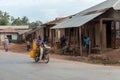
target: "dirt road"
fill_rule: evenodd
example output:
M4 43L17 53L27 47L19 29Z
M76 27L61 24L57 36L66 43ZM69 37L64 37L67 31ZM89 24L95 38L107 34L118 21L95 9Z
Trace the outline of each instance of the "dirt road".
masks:
M119 73L120 75L120 67L112 67L108 66L94 65L83 63L78 62L70 61L55 59L54 58L50 59L50 63L47 64L39 62L40 63L35 63L34 60L29 57L29 55L24 54L14 53L9 51L9 52L0 51L0 80L120 80Z

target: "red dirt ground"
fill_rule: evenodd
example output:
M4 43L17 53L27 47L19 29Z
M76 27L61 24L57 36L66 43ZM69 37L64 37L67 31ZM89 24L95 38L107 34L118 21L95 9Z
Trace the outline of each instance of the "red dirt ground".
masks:
M9 51L22 53L27 52L26 49L26 45L24 44L16 44L10 43L9 46ZM3 45L0 45L0 50L4 50L4 49Z
M106 62L115 63L120 63L120 49L116 49L114 50L100 54L99 53L95 54L91 54L87 57L85 57L77 56L77 57L65 55L61 55L58 53L59 54L52 53L56 51L54 49L53 51L52 49L51 54L52 52L51 57L62 59L73 60L77 61L81 61L85 62L94 61L95 63L99 62L103 61L101 62L105 62L108 63ZM29 51L26 50L26 44L25 43L21 44L16 44L10 43L9 46L9 51L13 52L24 53L22 54L26 53L29 54ZM4 50L3 46L1 44L0 46L0 50Z

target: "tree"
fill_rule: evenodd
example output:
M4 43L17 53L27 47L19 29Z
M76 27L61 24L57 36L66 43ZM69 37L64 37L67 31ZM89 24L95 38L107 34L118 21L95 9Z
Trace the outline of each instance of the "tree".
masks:
M37 22L33 22L29 23L29 27L31 28L36 27L41 25L43 23L40 21L35 21Z
M22 19L19 17L15 19L14 17L11 17L12 25L28 25L29 24L29 20L25 15Z
M3 16L3 12L1 10L0 12L0 17L2 17Z
M3 17L7 18L9 20L10 15L6 12L4 12L3 15Z
M12 25L22 25L22 22L19 16L18 18L13 20Z
M10 24L12 24L15 19L13 16L10 16Z
M22 21L22 25L28 25L29 21L29 19L25 16L24 16L21 21Z
M9 16L7 12L4 12L0 11L0 25L8 25L9 23Z
M29 23L29 19L25 16L21 17L23 18L17 17L19 18L14 18L14 17L9 15L7 12L4 12L0 11L0 25L29 25L31 27L35 27L41 25L43 23L41 21L37 21L35 22Z
M40 21L36 21L36 25L39 26L43 23Z
M9 23L8 19L6 18L1 18L0 21L0 25L8 25Z

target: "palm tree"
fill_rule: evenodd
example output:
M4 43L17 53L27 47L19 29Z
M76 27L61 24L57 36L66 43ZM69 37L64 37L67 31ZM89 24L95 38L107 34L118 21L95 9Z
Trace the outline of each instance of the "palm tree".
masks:
M4 12L0 11L0 25L8 25L9 23L9 16L7 12Z
M14 21L15 19L12 15L10 18L11 21Z
M24 16L21 21L22 21L23 26L24 25L28 25L29 21L29 19L25 16Z
M22 25L22 22L19 16L18 18L13 20L12 25Z
M2 17L3 16L3 12L1 10L0 12L0 17Z
M3 16L9 20L10 15L6 12L5 13L4 11Z

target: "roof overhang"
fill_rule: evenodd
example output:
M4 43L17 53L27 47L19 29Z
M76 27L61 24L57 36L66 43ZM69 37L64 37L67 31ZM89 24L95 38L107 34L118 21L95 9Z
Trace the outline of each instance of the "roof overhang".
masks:
M52 27L51 29L55 29L68 28L78 27L83 25L95 18L104 13L105 12L98 12L100 13L96 13L87 15L77 15L72 17L72 18L65 21L57 25Z

